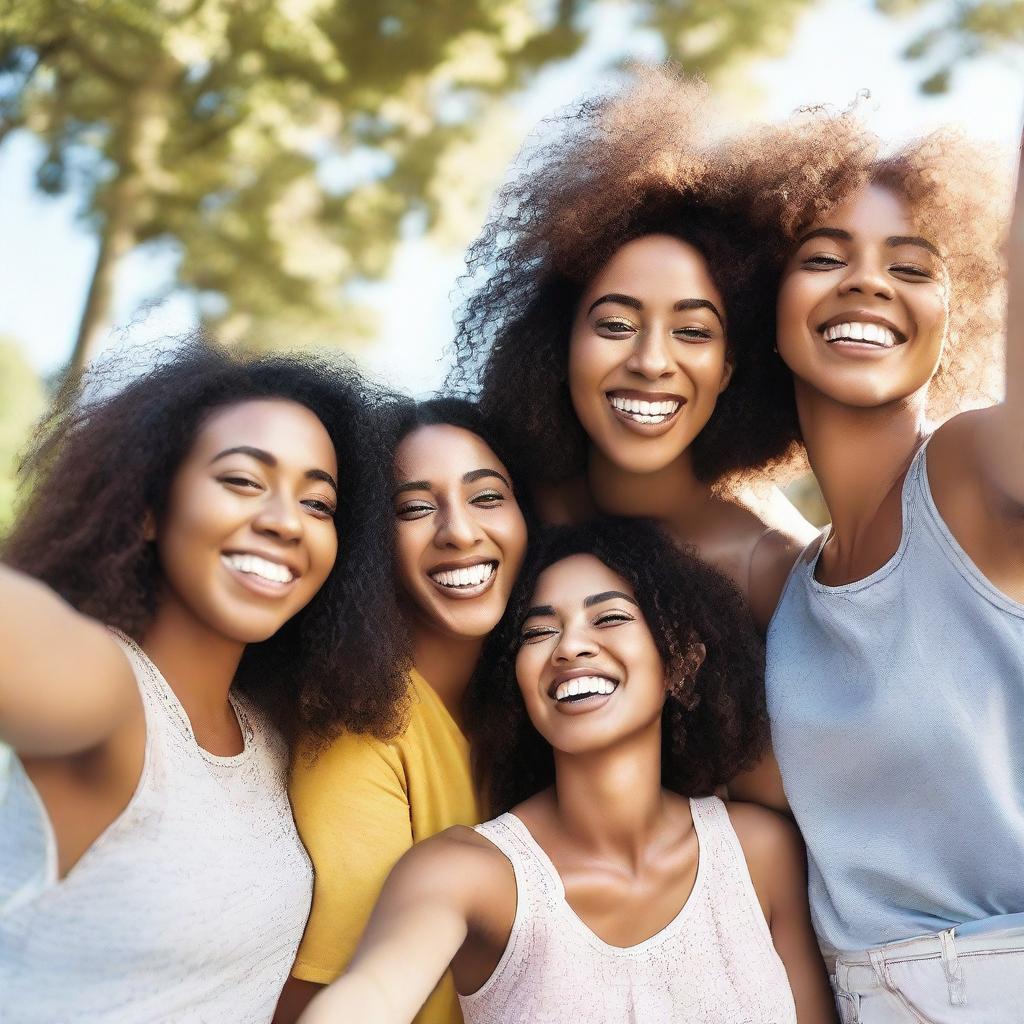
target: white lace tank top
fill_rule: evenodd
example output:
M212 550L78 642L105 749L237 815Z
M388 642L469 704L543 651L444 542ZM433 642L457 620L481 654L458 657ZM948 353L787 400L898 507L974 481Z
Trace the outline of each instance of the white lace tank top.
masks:
M153 664L134 643L118 635L136 676L145 710L146 742L142 775L128 805L61 880L57 876L57 852L52 826L37 793L16 756L0 749L0 1021L15 1024L71 1024L75 1022L196 1022L252 1024L269 1021L292 964L310 906L312 879L311 865L295 829L286 790L287 753L280 737L241 696L231 697L244 737L244 752L225 758L199 748L184 708Z
M475 994L460 997L465 1024L714 1024L796 1024L796 1011L785 969L775 949L725 806L716 796L689 800L699 845L698 871L692 892L678 914L664 929L637 945L623 948L604 943L572 910L553 864L520 820L509 812L476 828L512 862L517 886L517 908L508 944L493 974Z

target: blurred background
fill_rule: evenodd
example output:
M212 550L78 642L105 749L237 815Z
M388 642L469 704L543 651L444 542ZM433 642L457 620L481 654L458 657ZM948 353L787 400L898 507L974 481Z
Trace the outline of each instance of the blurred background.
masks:
M58 383L110 346L155 345L203 325L222 341L271 348L322 345L345 348L368 370L415 394L430 392L444 377L461 252L477 230L508 163L538 120L580 95L606 86L628 61L673 61L710 79L726 110L737 119L777 119L809 103L846 106L867 91L860 108L883 134L897 140L949 121L1010 152L1018 143L1024 104L1024 0L238 0L0 0L0 533L11 518L15 458ZM810 516L821 521L810 480L792 490Z

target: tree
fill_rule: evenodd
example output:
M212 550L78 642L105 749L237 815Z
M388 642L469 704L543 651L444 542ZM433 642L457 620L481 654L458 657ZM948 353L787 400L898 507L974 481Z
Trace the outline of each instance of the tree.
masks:
M1004 53L1020 62L1024 54L1024 0L959 0L954 4L932 0L876 0L877 8L888 15L899 16L925 9L939 9L941 21L919 33L903 53L907 59L932 63L932 67L920 83L920 90L927 94L940 94L948 91L956 64L989 54Z
M13 523L16 491L16 470L19 455L35 422L45 410L46 402L43 385L14 341L0 337L0 538Z
M546 8L531 0L379 0L373 3L302 0L0 0L0 139L18 127L34 132L48 147L36 174L40 188L53 193L74 189L101 244L70 367L77 373L108 323L112 281L120 260L139 244L173 244L179 255L175 284L193 291L208 322L225 338L241 336L270 345L313 338L350 341L364 328L348 287L381 274L402 231L436 229L460 207L443 185L456 162L473 201L511 151L512 136L500 132L502 101L540 69L574 54L587 38L584 16L599 4L585 0L553 0ZM655 31L685 67L715 76L756 52L784 45L799 14L812 0L744 0L728 6L706 0L648 0L634 5L636 31ZM489 157L477 141L482 125L494 151Z

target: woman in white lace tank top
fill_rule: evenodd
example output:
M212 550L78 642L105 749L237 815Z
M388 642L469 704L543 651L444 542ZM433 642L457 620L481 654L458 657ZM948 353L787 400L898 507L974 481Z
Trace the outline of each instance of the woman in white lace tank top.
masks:
M467 1024L570 1024L631 1021L644 1024L817 1024L834 1020L834 1010L807 912L801 847L794 829L771 812L748 806L726 806L712 790L758 756L767 738L759 645L750 617L730 583L678 548L653 523L607 519L587 526L548 529L532 546L504 618L490 640L474 682L474 703L468 711L480 767L499 817L474 829L454 828L417 846L396 865L347 973L311 1003L302 1024L350 1021L407 1024L450 962Z
M356 417L364 401L356 379L295 358L247 360L194 342L142 378L112 391L107 379L92 380L91 403L57 410L34 465L42 474L3 554L10 567L0 565L0 741L0 914L0 1020L25 1024L61 1022L269 1022L301 936L311 896L312 869L296 833L286 792L287 749L280 733L305 686L334 684L344 666L337 620L347 609L335 578L338 531L353 541L348 519L360 446ZM338 493L339 468L350 483Z

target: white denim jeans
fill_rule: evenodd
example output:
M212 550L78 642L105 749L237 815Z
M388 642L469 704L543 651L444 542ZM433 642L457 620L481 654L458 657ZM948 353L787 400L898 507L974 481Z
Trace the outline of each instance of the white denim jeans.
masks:
M837 957L833 981L842 1024L1020 1024L1024 1019L1024 928L1014 928L995 933L957 937L953 929Z

